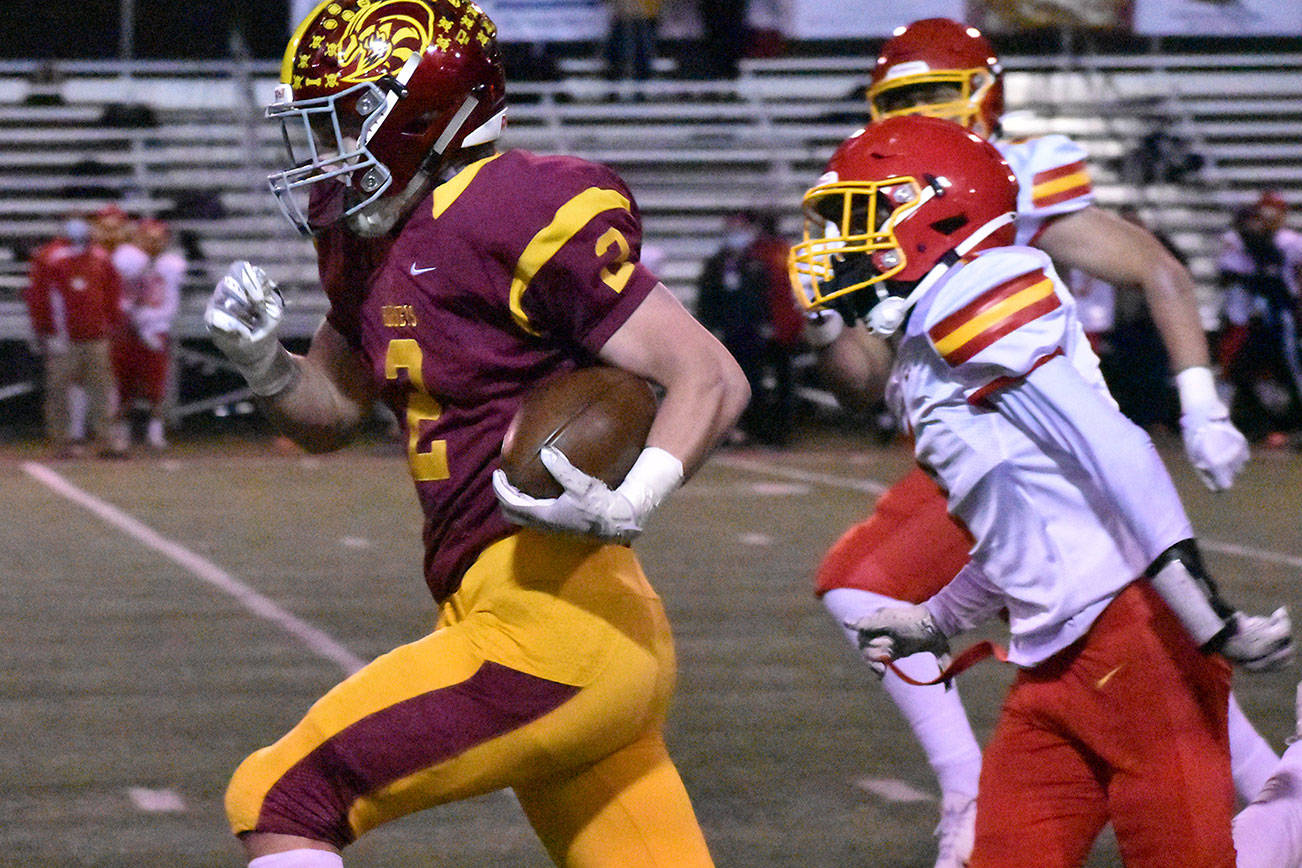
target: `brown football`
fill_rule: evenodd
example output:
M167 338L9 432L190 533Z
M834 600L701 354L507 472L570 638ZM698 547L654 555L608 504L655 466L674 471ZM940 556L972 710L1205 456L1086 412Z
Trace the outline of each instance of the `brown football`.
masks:
M554 445L578 468L614 487L621 483L643 448L658 405L650 383L634 374L608 365L578 369L548 380L527 394L511 423L503 440L501 465L509 481L522 492L537 498L557 497L563 490L543 465L539 453L545 445Z

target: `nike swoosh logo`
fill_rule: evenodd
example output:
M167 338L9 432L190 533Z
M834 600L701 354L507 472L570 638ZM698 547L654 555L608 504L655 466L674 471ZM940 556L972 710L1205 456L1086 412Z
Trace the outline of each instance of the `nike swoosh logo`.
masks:
M1096 682L1096 687L1101 691L1111 679L1127 665L1123 662L1108 672Z
M410 267L409 271L411 276L415 276L436 270L437 266L433 266L418 268L414 262L413 262Z

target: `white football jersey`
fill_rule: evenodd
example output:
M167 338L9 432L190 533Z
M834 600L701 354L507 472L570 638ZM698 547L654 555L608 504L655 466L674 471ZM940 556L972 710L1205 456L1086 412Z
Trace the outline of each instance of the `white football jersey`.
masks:
M948 493L949 508L974 534L973 560L1010 614L1010 660L1021 665L1035 665L1080 638L1120 589L1140 576L1161 551L1193 534L1177 495L1147 435L1116 410L1075 312L1075 303L1043 252L1027 247L1005 247L968 257L937 283L915 307L899 342L887 398L913 435L917 457Z
M1094 203L1094 195L1087 165L1087 152L1069 137L1055 134L1024 139L991 141L1009 165L1018 181L1018 194L1015 244L1031 245L1049 218L1083 209Z

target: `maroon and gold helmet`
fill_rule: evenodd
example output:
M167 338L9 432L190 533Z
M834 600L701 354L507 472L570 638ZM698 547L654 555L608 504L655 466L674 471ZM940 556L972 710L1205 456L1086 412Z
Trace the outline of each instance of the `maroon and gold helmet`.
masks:
M948 120L918 115L894 117L871 125L846 140L831 157L824 175L803 197L805 224L802 241L790 248L789 260L793 289L805 308L829 306L848 314L848 320L866 316L872 329L887 335L900 325L919 288L969 252L1013 243L1017 180L999 152L986 140ZM871 285L874 293L859 293Z
M870 111L873 121L908 114L921 114L953 120L987 138L995 133L1005 106L1000 63L991 45L978 29L947 18L929 18L898 27L883 46L874 67L868 93Z
M269 176L269 183L287 217L304 233L311 232L299 191L331 178L347 186L344 216L365 215L385 199L403 195L416 177L436 176L441 166L460 148L493 141L500 135L506 110L504 73L492 20L471 0L324 0L299 26L286 48L275 98L266 115L282 121L293 167ZM306 159L298 160L298 148L305 149Z

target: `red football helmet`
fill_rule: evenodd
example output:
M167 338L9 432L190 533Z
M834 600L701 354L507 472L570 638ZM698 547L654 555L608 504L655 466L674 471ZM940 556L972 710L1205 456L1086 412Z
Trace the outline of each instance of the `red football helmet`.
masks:
M835 151L822 178L803 196L804 229L802 241L791 248L789 263L793 288L805 308L832 306L852 320L867 316L873 329L888 334L897 328L920 291L962 256L980 249L1011 244L1014 239L1013 219L1018 188L1016 178L997 150L984 139L948 120L915 115L891 118L872 125L849 138ZM877 292L850 295L872 285Z
M947 18L929 18L899 27L884 45L874 67L868 93L871 117L874 121L905 114L921 114L953 120L988 138L995 133L1004 108L1004 98L1000 63L991 45L978 29Z
M448 157L460 148L492 141L501 133L505 110L505 80L493 22L471 0L324 0L298 27L286 49L274 102L267 109L267 116L281 120L293 167L269 176L269 183L287 217L304 233L311 234L305 208L293 194L326 179L336 179L348 187L344 213L355 229L369 235L387 231L404 209L392 207L414 186L413 179L435 176ZM295 143L306 150L306 160L297 159Z

